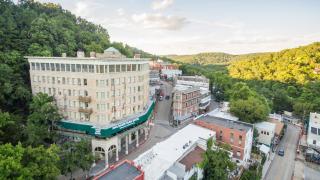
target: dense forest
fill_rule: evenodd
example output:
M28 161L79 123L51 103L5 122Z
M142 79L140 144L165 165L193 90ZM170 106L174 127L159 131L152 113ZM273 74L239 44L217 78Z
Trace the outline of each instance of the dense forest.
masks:
M238 55L234 55L225 53L215 52L208 52L206 53L202 53L191 55L168 55L164 57L166 57L173 60L177 62L183 63L187 63L197 65L201 65L220 64L229 64L232 62L245 59L251 58L262 55L266 54L268 53L255 53Z
M240 58L238 61L232 62L229 68L230 77L244 79L266 80L277 81L287 83L295 83L304 84L304 83L320 79L320 43L314 43L308 46L304 46L297 48L284 50L279 52L272 53L268 53L258 56L254 56L243 59Z
M59 5L51 3L41 3L31 0L21 0L16 4L9 0L0 0L0 173L0 179L54 179L61 174L67 174L79 168L85 171L89 169L93 161L93 159L89 143L85 141L70 143L65 143L59 142L59 135L54 130L57 121L61 119L56 106L52 97L45 94L39 94L32 97L30 85L28 64L26 59L22 57L27 55L38 56L61 56L61 53L67 53L68 56L75 56L77 50L82 50L88 55L90 51L101 52L105 49L111 46L115 47L124 55L131 57L136 53L140 53L142 57L151 57L152 55L122 43L116 42L111 42L107 30L100 25L96 25L72 14L72 13L64 9Z
M314 43L307 46L285 50L280 52L256 54L242 57L233 62L229 65L218 65L216 64L204 65L180 63L180 67L185 74L194 75L203 75L209 77L213 93L217 101L231 101L231 111L245 121L252 122L264 120L267 113L272 112L282 113L284 111L292 111L299 117L306 120L310 112L320 112L320 84L317 65L320 61L320 43ZM260 113L256 114L259 109Z
M233 59L234 55L229 54L225 53L221 53L210 52L206 53L201 53L193 55L171 55L165 56L175 61L181 62L184 63L195 64L204 65L221 63L221 64L230 62Z

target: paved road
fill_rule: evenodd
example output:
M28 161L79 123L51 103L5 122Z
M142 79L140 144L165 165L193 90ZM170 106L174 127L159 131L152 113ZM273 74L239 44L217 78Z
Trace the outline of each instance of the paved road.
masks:
M304 169L304 174L305 180L319 180L320 178L320 171L318 171L307 166L305 166Z
M162 84L161 87L163 90L165 96L170 94L170 99L168 100L165 99L161 101L159 101L156 107L156 111L157 111L154 122L154 125L151 130L150 135L146 142L133 152L128 155L127 159L133 160L141 154L149 149L157 143L162 141L166 139L173 134L179 130L175 128L174 128L169 125L169 121L172 99L171 95L172 91L172 85L166 82L163 82L163 86Z
M266 180L290 180L294 169L294 162L296 151L296 147L299 135L299 128L296 127L290 124L289 123L285 134L278 147L279 150L279 146L280 147L284 148L285 152L285 156L281 157L281 156L276 155L270 166L269 170L266 175Z

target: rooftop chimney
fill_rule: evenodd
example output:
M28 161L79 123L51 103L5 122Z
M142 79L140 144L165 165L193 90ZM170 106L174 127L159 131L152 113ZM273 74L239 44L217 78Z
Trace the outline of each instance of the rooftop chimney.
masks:
M90 58L95 58L96 57L96 53L92 51L90 53Z
M134 57L134 59L140 59L141 58L141 54L135 54Z
M84 52L85 51L78 50L77 53L77 57L80 58L84 58L85 57Z
M66 53L62 53L62 57L66 57L67 56Z

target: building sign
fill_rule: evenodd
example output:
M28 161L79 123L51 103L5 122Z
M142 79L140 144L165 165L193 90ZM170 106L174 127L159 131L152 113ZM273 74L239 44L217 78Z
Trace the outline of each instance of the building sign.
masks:
M139 120L139 118L138 118L128 121L118 124L117 125L112 127L112 130L116 129L120 129L121 130L125 128L135 124L135 122Z

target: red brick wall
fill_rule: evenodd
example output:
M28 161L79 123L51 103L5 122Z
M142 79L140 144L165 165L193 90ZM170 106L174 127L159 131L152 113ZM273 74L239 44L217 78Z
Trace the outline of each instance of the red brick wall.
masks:
M194 122L195 124L208 129L212 130L216 132L216 136L217 142L227 143L228 144L232 147L233 155L234 158L243 159L244 154L245 150L244 151L245 145L246 131L241 131L234 129L227 128L225 127L210 123L208 123L199 119ZM240 145L239 143L239 138L240 134L242 137L242 141ZM237 155L237 151L240 151L241 155L239 158ZM233 133L233 144L231 141L231 133ZM220 139L220 132L222 132L222 139Z

